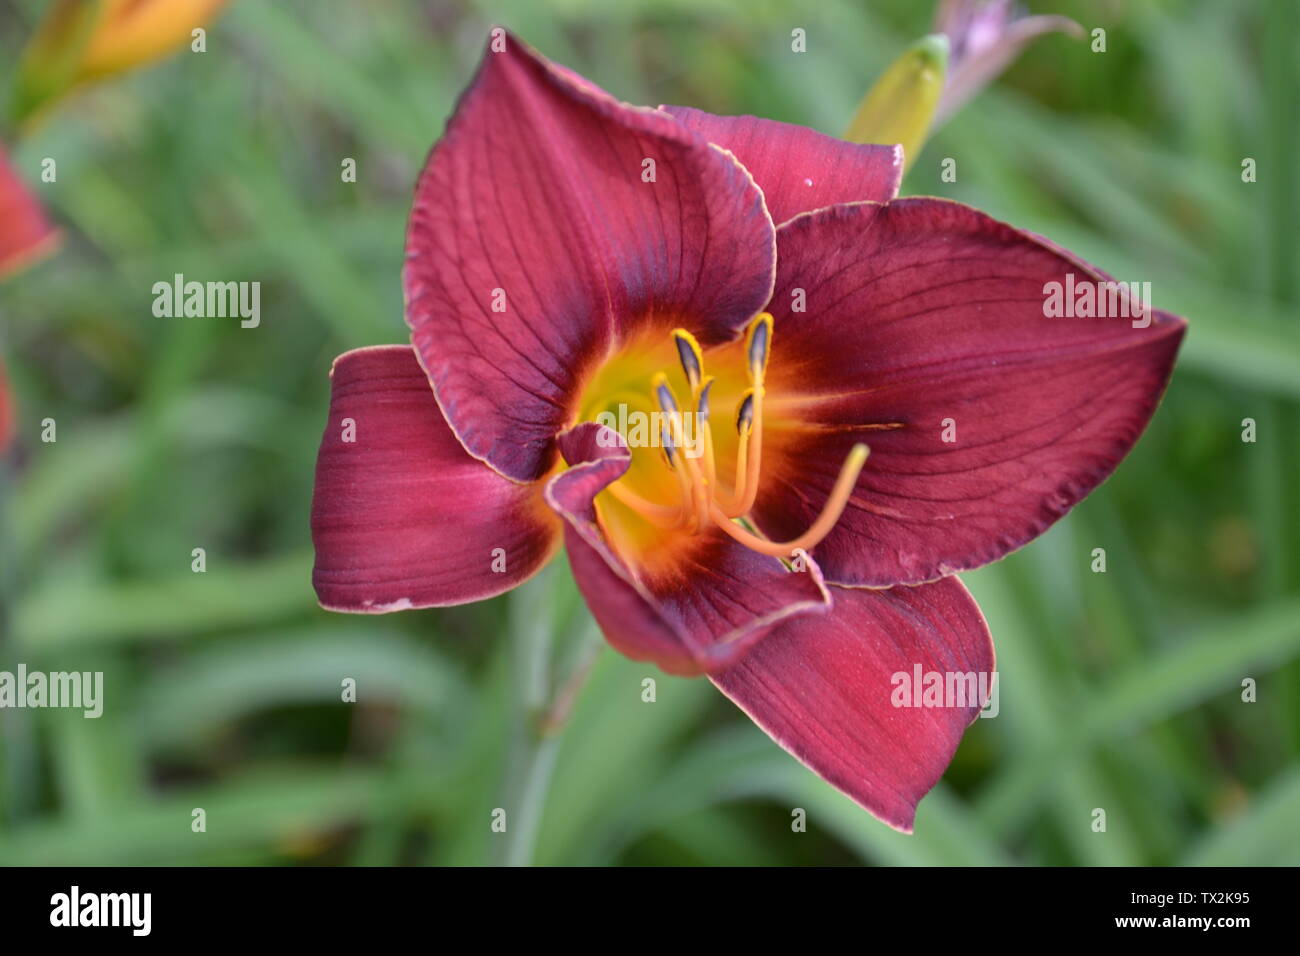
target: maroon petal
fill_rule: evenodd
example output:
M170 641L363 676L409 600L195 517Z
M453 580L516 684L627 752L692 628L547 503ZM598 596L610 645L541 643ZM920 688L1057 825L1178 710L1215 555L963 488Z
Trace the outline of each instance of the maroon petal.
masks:
M515 484L466 453L439 411L427 379L411 347L394 345L359 349L340 356L333 365L330 411L318 458L311 523L317 558L312 580L322 606L337 611L372 613L473 602L507 591L539 570L559 544L559 523L541 498L542 484Z
M683 124L736 155L763 191L773 221L780 224L801 213L838 203L866 200L885 202L896 197L903 172L903 157L900 145L856 145L800 126L748 116L720 116L687 107L662 106Z
M904 199L889 204L837 207L798 218L779 231L780 271L772 312L776 316L770 390L773 421L787 420L765 437L763 480L755 513L760 526L774 539L789 538L806 526L828 494L840 463L854 442L865 441L872 451L849 507L833 531L814 552L829 581L872 586L922 582L995 560L1040 534L1111 473L1143 432L1166 386L1186 323L1174 316L1155 311L1147 328L1135 328L1130 318L1045 317L1046 283L1093 281L1101 276L1085 263L962 204L932 199ZM805 290L806 312L789 311L794 289Z
M469 451L512 479L536 480L555 462L554 436L575 420L578 386L595 364L630 336L650 325L687 325L708 343L729 339L769 298L774 266L773 228L760 191L740 164L662 112L623 105L570 72L554 67L511 36L504 52L489 52L420 178L409 227L404 281L414 342L448 419Z
M611 645L632 659L653 661L670 674L697 674L727 667L774 625L791 617L825 610L830 600L814 561L804 556L804 571L791 571L775 559L751 552L720 531L696 535L679 541L671 570L652 573L634 565L635 557L617 554L599 524L594 497L626 471L631 458L619 433L595 423L584 423L559 437L562 454L574 466L552 479L545 494L549 503L567 522L565 538L577 584Z
M910 833L917 804L942 775L987 694L995 693L993 645L980 610L957 578L947 578L932 584L879 591L832 587L834 606L828 615L795 618L773 631L732 667L713 678L715 684L780 745L883 822ZM923 690L936 673L953 695L925 697Z

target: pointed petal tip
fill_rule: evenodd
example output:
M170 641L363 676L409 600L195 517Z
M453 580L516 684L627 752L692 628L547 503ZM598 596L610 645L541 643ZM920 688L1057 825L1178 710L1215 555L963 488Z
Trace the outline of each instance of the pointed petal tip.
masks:
M883 205L841 206L797 218L779 230L781 273L774 302L788 301L787 290L798 287L835 308L799 314L778 310L783 346L803 370L797 380L783 380L779 364L770 389L787 390L810 430L793 430L768 442L774 473L817 502L830 493L830 478L853 442L852 430L868 428L872 455L844 517L814 552L831 583L880 586L919 583L986 564L1029 542L1072 508L1116 468L1146 428L1168 384L1187 323L1182 317L1158 310L1149 324L1082 317L1044 318L1045 283L1061 283L1071 273L1104 282L1106 275L1063 249L959 203L911 197ZM796 534L816 516L811 506L760 503L756 517L762 530L776 540ZM871 391L846 393L836 384L871 375ZM824 466L811 472L805 465L815 459Z

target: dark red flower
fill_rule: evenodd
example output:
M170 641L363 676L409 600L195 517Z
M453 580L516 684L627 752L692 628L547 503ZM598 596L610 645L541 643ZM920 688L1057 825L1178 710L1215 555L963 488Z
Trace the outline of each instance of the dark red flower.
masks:
M59 240L59 232L49 221L42 206L29 191L9 162L4 148L0 145L0 281L54 250ZM14 424L13 401L0 362L0 455L6 450L13 436Z
M785 748L888 824L909 831L917 802L942 774L981 701L918 708L897 706L897 674L991 674L994 651L981 613L953 573L992 561L1039 535L1110 473L1146 425L1170 376L1184 321L1157 311L1153 321L1044 317L1047 283L1105 281L1098 271L1047 242L952 201L895 198L902 162L897 147L855 145L769 120L627 106L509 37L504 52L489 52L419 180L409 227L404 281L413 345L360 349L338 358L313 507L317 595L330 610L376 612L476 601L508 590L543 566L563 540L579 587L612 646L677 674L705 674Z
M0 280L15 272L53 250L59 238L58 231L49 221L41 205L24 184L9 162L4 148L0 145Z

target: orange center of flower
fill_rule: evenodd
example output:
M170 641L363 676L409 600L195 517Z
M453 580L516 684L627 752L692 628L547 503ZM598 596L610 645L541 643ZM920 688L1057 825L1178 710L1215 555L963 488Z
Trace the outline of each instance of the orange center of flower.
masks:
M650 559L658 547L716 527L756 552L782 558L816 546L830 531L843 513L868 454L867 446L857 443L846 457L824 509L803 534L786 542L774 542L759 536L737 520L747 517L755 502L762 472L764 428L797 426L795 418L778 413L765 423L765 382L773 335L773 316L761 312L748 326L742 349L720 345L706 355L690 332L677 327L666 338L661 331L629 344L601 368L583 392L578 420L597 420L623 435L633 458L627 472L596 498L598 518L616 549ZM722 425L711 418L714 408L734 407L733 423Z

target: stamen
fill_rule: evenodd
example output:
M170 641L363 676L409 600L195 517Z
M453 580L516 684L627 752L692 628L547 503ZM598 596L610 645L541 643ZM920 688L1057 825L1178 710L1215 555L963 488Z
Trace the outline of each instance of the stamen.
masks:
M702 440L704 453L705 475L710 494L717 487L716 480L716 463L713 445L711 427L709 420L710 409L709 404L709 394L715 379L711 376L706 376L696 404L697 424Z
M736 420L736 428L740 437L737 448L736 468L731 499L724 511L732 518L741 516L747 509L742 507L746 494L748 471L748 450L753 429L754 395L753 389L748 389L744 394L737 411Z
M661 447L672 471L678 481L680 506L676 509L680 525L686 525L692 533L702 528L696 502L693 483L687 469L677 465L685 459L680 457L675 441L668 431L668 426L664 424L661 431Z
M709 393L714 381L714 376L707 376L700 390L700 393L696 403L697 414L702 422L708 422L710 410L709 403Z
M745 339L745 370L751 386L744 392L736 409L735 424L738 435L734 478L730 498L719 490L710 418L711 389L716 379L703 373L703 355L697 340L684 328L672 332L680 364L692 391L689 402L680 404L665 372L656 373L651 382L652 393L661 415L660 446L665 464L678 480L679 502L670 506L649 500L616 481L608 487L614 498L658 527L698 533L713 523L738 542L759 553L785 559L800 551L809 551L826 537L843 515L868 456L867 445L855 444L846 458L822 510L804 533L789 541L773 543L732 520L750 513L757 495L761 471L765 378L772 342L773 316L762 312L749 322ZM702 442L702 464L687 453L685 415L695 414L696 438Z
M679 327L672 332L681 364L692 390L693 397L697 396L701 388L703 373L702 353L697 341L690 332Z
M766 367L769 360L773 319L772 314L764 312L755 317L750 323L746 338L746 346L747 370L752 383L759 386L763 381Z
M653 384L656 400L661 410L670 415L676 415L679 411L675 396L663 372L656 374Z
M748 457L744 483L745 494L739 505L741 515L747 513L752 507L757 497L762 456L763 421L762 416L765 390L760 383L752 392L752 423L748 438Z
M753 389L749 389L745 393L737 411L736 424L738 434L743 436L747 431L752 430L754 405L753 399L754 395Z
M736 476L732 499L725 511L730 519L741 516L745 512L740 507L743 503L746 488L747 464L748 449L750 441L751 429L747 424L741 434L737 449L736 464Z
M809 551L829 534L842 515L869 454L868 446L856 443L845 459L831 493L817 518L803 534L787 542L773 542L757 537L738 525L716 504L711 508L711 517L720 528L740 543L753 550L776 557L790 558L796 550Z
M675 471L676 467L676 452L675 445L666 423L661 424L660 446L669 468Z
M695 528L700 529L708 524L711 493L706 481L693 459L683 452L673 457L684 466L676 469L683 494L683 509L695 511ZM673 446L680 452L686 445L683 429L683 421L676 398L665 374L660 372L653 377L652 386L661 409L667 417Z
M743 490L743 494L737 494L728 513L737 516L747 513L752 507L757 496L762 456L764 379L771 348L773 321L772 314L764 312L755 317L750 323L746 338L747 371L753 386L749 393L752 419L743 482L738 477L737 486Z

